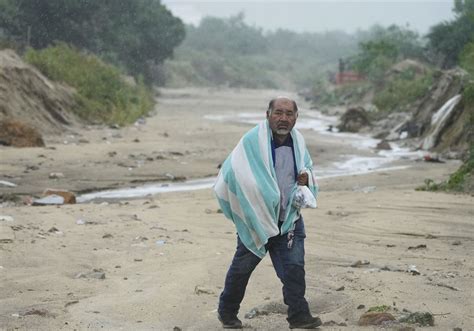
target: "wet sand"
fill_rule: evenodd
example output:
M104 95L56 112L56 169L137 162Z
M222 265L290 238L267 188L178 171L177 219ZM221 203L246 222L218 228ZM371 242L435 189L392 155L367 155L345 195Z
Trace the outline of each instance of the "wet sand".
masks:
M73 329L140 330L220 330L216 316L216 304L235 246L235 232L232 224L217 212L218 206L210 189L196 191L168 193L138 199L68 205L58 207L2 206L0 214L14 217L12 222L0 221L0 281L0 329L43 330ZM474 198L470 196L414 191L427 178L443 180L459 165L455 163L438 164L401 160L396 165L410 166L406 169L322 179L318 209L304 211L307 235L306 244L307 297L313 312L325 322L344 323L348 326L322 326L321 330L370 330L374 328L357 326L358 317L371 306L388 305L399 310L428 311L435 314L435 326L416 329L451 330L456 326L468 331L474 327L473 294L474 263L470 255L474 248ZM78 192L138 185L145 182L184 178L191 179L217 175L217 168L250 125L235 123L222 123L206 120L203 115L227 112L264 112L268 100L281 91L183 90L163 90L154 116L146 119L146 124L120 129L79 128L75 136L49 137L45 140L49 148L25 149L0 148L1 180L11 181L19 186L12 188L0 186L0 193L38 194L48 187L67 189ZM266 257L253 274L239 315L249 330L279 330L287 328L281 294L281 286L272 268L270 259ZM343 154L352 154L354 148L347 142L338 142L305 129L304 133L316 166L329 166ZM245 320L244 315L255 307L265 308L269 314ZM349 266L357 260L368 260L370 264L355 268ZM54 180L47 177L52 172L62 172L65 177ZM421 275L413 275L404 271L414 264Z

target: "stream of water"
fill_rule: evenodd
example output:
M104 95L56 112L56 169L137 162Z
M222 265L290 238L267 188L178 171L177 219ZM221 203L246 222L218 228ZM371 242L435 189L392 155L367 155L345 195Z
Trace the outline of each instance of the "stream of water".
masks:
M344 139L350 143L356 153L349 155L342 155L340 160L330 165L317 168L317 177L321 179L331 177L354 175L372 172L402 169L409 166L389 166L393 162L402 158L407 159L414 159L422 157L422 151L412 152L407 148L402 148L391 142L392 150L373 151L379 141L368 136L350 133L339 133L335 128L338 121L337 117L323 115L318 111L305 110L303 119L297 122L296 127L303 130L312 130L320 134L329 136L336 140ZM132 188L127 188L88 193L78 197L78 202L85 202L98 199L138 198L161 193L198 190L212 187L216 177L210 177L182 182L156 183L144 185ZM219 115L205 115L204 118L211 121L244 123L254 125L262 121L262 113L227 113ZM366 153L370 151L373 156L361 156L357 151ZM329 126L333 128L332 132L327 130Z

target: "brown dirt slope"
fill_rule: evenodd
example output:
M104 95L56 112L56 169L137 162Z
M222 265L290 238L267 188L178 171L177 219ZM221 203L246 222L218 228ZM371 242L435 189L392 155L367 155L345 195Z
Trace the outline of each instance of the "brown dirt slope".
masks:
M15 120L30 125L36 129L42 134L56 134L62 132L69 126L77 122L76 118L69 111L75 104L73 89L51 81L32 66L26 63L12 50L0 50L0 120Z

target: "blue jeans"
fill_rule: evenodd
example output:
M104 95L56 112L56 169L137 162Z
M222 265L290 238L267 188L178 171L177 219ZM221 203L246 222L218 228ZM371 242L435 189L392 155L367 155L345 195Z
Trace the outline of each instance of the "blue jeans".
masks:
M306 287L305 281L304 258L304 244L305 232L303 218L301 217L295 224L294 237L290 248L288 234L280 235L270 238L266 246L271 258L276 273L283 285L282 289L283 293L284 302L288 307L288 316L287 320L291 322L310 315L308 304L304 296ZM239 237L238 239L236 252L226 276L224 289L220 296L218 311L223 318L228 317L237 316L251 274L261 260L244 246Z

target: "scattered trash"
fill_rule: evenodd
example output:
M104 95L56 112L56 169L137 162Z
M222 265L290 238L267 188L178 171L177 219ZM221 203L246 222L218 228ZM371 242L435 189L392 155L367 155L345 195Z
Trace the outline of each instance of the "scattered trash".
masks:
M425 155L423 158L423 159L425 162L440 163L445 163L445 161L440 160L438 156Z
M327 321L322 324L322 326L347 326L347 323L343 322L339 322L339 323L333 320L329 320L331 321Z
M63 178L65 177L63 173L59 172L53 172L49 174L49 178L52 179L58 179Z
M75 204L76 202L76 197L75 197L74 193L71 192L66 190L54 189L46 189L43 193L43 195L47 196L54 195L60 196L64 198L64 203L67 204Z
M14 220L15 219L11 216L5 215L0 215L0 222L4 221L5 222L13 222Z
M416 313L411 313L407 316L402 317L398 320L403 323L415 324L419 324L421 326L434 326L434 317L431 313L427 312L414 312Z
M409 267L408 265L407 272L408 272L412 274L413 275L418 275L422 274L418 271L416 266L414 265L410 265Z
M215 294L214 291L211 290L202 286L196 285L194 291L194 293L198 295L203 294L208 294L210 295Z
M424 244L419 244L421 245L413 246L408 247L408 250L426 249L428 247Z
M0 180L0 185L11 187L16 187L17 185L11 182L6 181L2 180Z
M441 287L447 288L454 291L459 291L459 288L454 287L443 283L434 283L436 284L431 284L433 285Z
M53 194L40 199L35 199L32 201L32 205L34 206L53 205L63 205L65 200L64 197L57 195L55 195Z
M73 300L75 301L70 301L65 304L65 307L67 307L71 305L79 303L79 301L77 300Z
M62 234L64 233L55 227L51 227L48 231L50 233L58 234Z
M268 315L268 311L262 310L261 310L258 308L254 308L247 312L244 317L247 319L252 319L260 315Z
M370 263L370 261L366 260L358 260L356 261L349 266L356 268L360 267L364 265L369 265Z
M105 275L105 271L104 273L102 269L93 269L93 271L92 272L84 273L78 273L74 278L78 279L81 278L94 279L98 279L102 280L106 278Z

